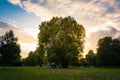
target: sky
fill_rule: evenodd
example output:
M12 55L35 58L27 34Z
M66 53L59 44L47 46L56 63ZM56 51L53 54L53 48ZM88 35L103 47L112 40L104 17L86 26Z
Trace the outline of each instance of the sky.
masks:
M86 42L85 43L84 54L87 54L90 49L94 50L94 52L96 52L97 44L98 40L106 36L110 36L114 38L116 38L120 36L120 0L0 0L0 36L6 34L4 33L10 30L13 30L16 36L18 37L19 43L21 47L21 53L22 57L27 57L27 56L30 51L34 51L36 49L38 41L37 36L39 32L39 26L41 23L41 22L50 20L52 17L57 16L61 17L72 16L78 23L83 25L86 31L86 39L85 37Z

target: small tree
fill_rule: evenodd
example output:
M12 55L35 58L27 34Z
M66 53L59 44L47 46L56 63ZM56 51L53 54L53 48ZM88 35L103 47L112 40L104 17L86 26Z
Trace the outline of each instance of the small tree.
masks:
M89 50L88 54L86 55L86 59L89 66L95 66L96 64L96 56L93 51L94 50Z
M86 59L85 58L81 58L79 62L79 65L82 66L87 66L88 65Z
M0 47L1 61L2 65L6 65L7 66L12 65L10 66L14 65L16 65L14 66L20 65L21 59L20 61L21 56L20 55L20 50L21 52L19 44L17 43L18 39L14 36L14 34L12 30L8 31L10 32L6 32L6 34L0 37Z
M34 66L41 65L39 66L43 65L41 63L41 59L40 61L39 55L32 51L30 51L28 57L27 57L23 59L22 58L23 65L28 66Z

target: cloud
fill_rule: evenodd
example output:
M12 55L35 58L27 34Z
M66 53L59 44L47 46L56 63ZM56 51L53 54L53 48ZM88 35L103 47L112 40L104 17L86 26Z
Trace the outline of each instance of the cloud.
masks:
M24 43L35 43L36 42L36 38L35 40L31 35L24 31L16 27L17 26L13 24L9 24L4 22L0 22L0 35L2 35L6 32L10 30L13 30L16 36L18 37L19 41L19 42Z
M0 21L0 28L4 28L10 26L8 24L3 22L4 21Z
M21 0L7 0L13 4L17 5L18 3L18 5L21 4Z
M71 16L75 17L75 18L78 22L83 24L84 25L86 29L91 29L89 28L93 27L106 23L108 21L112 21L114 24L118 18L115 18L119 16L120 16L120 9L119 7L120 1L116 0L110 0L112 1L106 0L15 0L17 1L13 0L7 0L11 3L15 5L19 5L20 6L28 12L31 13L33 13L39 17L44 21L44 20L48 20L52 18L54 16L63 16L61 17L67 16Z
M18 4L21 6L22 4L22 6L26 11L31 12L35 14L41 18L46 19L44 18L48 19L47 18L49 19L54 16L69 16L67 15L75 16L77 12L77 15L81 15L82 16L83 14L86 15L85 13L87 13L87 15L89 15L88 12L91 14L91 12L94 12L99 11L103 8L102 7L94 5L91 4L95 1L97 0L93 0L89 1L85 0L86 1L82 0L81 1L79 0L73 0L75 1L71 0L34 0L36 1L32 0L23 0L23 1L21 0L21 4ZM16 2L14 0L10 0L8 1L15 5L19 5L17 4L20 3L20 0Z
M105 27L104 27L98 30L99 31L91 32L89 36L86 40L87 44L86 42L85 52L87 53L89 50L90 49L94 50L96 53L97 43L99 39L107 36L111 36L112 38L116 38L120 36L120 31L115 28L111 26L107 26Z
M31 51L29 50L34 51L37 44L37 42L36 38L33 37L29 34L23 30L22 30L18 28L13 24L9 24L5 22L1 21L0 24L0 36L3 35L10 30L13 30L15 35L18 39L18 41L20 44L22 52L21 53L22 57L26 57L28 55L25 55L29 53L27 52Z
M17 5L23 8L22 6L23 6L21 2L21 0L8 0L9 2L15 5Z
M49 19L54 15L55 15L55 13L46 8L43 7L37 4L33 3L30 2L30 1L26 1L22 3L24 4L24 9L30 13L33 13L38 16L44 20Z
M76 15L78 16L82 16L81 14L83 14L90 17L91 16L95 16L95 14L92 13L99 13L96 15L101 16L104 16L102 15L107 13L111 12L109 13L116 11L116 12L118 11L113 9L116 9L120 10L120 9L118 9L118 7L120 3L120 2L116 0L117 1L113 0L109 1L110 0L7 0L11 3L15 5L19 5L20 7L22 4L22 9L23 7L26 11L34 13L40 17L42 18L45 17L49 18L49 16L57 16L61 15L59 16L64 15L62 16L67 15L74 15L79 13L80 15Z

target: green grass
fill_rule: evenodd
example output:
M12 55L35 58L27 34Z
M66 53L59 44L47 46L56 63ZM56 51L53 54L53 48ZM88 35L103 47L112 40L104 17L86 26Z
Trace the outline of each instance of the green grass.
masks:
M76 68L62 69L51 69L47 68L33 67L8 67L5 69L4 70L1 66L0 68L0 80L120 80L120 69L116 68L118 69L106 68L86 68L80 67Z

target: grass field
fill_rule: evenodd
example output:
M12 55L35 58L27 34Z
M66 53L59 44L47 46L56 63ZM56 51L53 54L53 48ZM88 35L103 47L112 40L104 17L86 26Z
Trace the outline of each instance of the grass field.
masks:
M106 68L85 68L81 67L77 68L61 69L51 69L47 68L33 67L8 67L5 69L4 70L1 66L0 68L0 80L120 80L120 69L116 68L118 69Z

